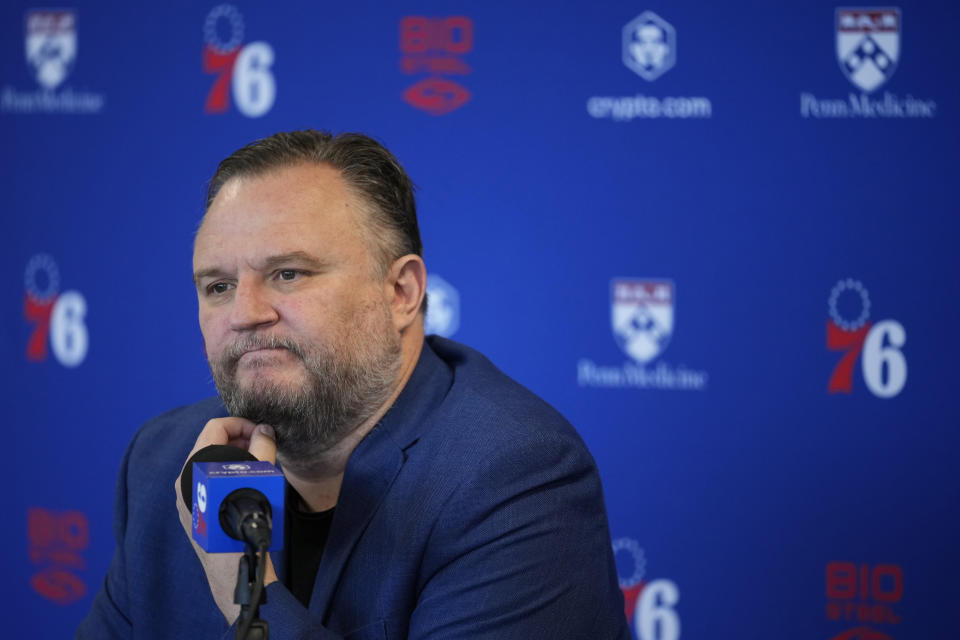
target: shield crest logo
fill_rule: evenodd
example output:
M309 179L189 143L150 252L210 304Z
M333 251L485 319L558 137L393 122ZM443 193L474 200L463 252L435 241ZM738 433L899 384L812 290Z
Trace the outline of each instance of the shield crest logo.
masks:
M644 364L652 360L665 350L670 340L674 324L674 283L668 280L652 280L618 279L611 282L611 316L613 333L620 347L626 354L639 363Z
M838 61L845 76L855 85L865 92L872 92L885 83L895 72L899 58L901 17L899 8L875 8L871 9L851 8L841 8L836 10L836 48Z
M28 63L33 67L35 78L44 89L53 90L67 78L75 60L77 51L76 16L73 11L63 10L39 10L27 12L26 17L25 52Z

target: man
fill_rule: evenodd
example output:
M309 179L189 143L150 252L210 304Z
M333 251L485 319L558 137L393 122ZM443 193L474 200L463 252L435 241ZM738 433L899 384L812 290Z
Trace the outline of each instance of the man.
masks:
M240 608L233 603L237 554L207 554L190 540L190 516L177 490L182 465L196 450L211 444L232 444L279 465L288 483L288 536L282 552L273 552L265 575L267 601L259 610L273 638L600 639L628 637L597 469L574 429L550 407L500 372L479 353L448 340L424 337L426 275L411 182L388 150L366 136L300 131L278 134L243 148L222 162L209 187L207 209L194 244L194 279L199 299L199 321L219 397L173 411L148 422L134 437L120 469L115 526L118 547L104 584L77 636L81 638L230 638Z

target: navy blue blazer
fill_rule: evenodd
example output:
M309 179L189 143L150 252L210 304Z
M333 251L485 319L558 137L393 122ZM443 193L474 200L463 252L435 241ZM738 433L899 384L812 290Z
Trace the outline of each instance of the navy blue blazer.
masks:
M600 481L594 461L571 425L547 404L499 371L480 353L448 340L432 337L427 340L415 371L394 406L357 447L349 461L309 607L305 609L281 582L270 585L259 615L269 623L271 640L319 638L380 639L629 639L612 551ZM123 460L118 483L115 518L116 551L103 585L76 638L233 638L233 634L214 602L200 564L180 524L175 507L174 480L206 421L227 414L215 397L152 419L134 437ZM285 567L281 551L272 558L279 572Z

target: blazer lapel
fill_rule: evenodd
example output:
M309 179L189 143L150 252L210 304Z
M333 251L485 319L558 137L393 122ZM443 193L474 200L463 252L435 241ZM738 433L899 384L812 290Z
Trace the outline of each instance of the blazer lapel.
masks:
M379 425L368 434L353 453L348 463L336 508L311 598L309 610L326 622L331 598L349 557L400 470L404 460L404 453Z

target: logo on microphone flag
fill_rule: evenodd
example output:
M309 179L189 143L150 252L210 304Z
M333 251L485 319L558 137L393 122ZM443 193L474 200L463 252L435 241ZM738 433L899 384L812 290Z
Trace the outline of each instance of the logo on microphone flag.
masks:
M250 489L260 492L269 503L272 514L272 532L270 549L275 550L282 548L283 543L285 482L283 474L274 465L264 461L245 462L194 462L193 473L195 480L192 512L193 538L207 553L235 552L244 550L244 543L231 537L221 528L219 519L222 505L235 490Z

